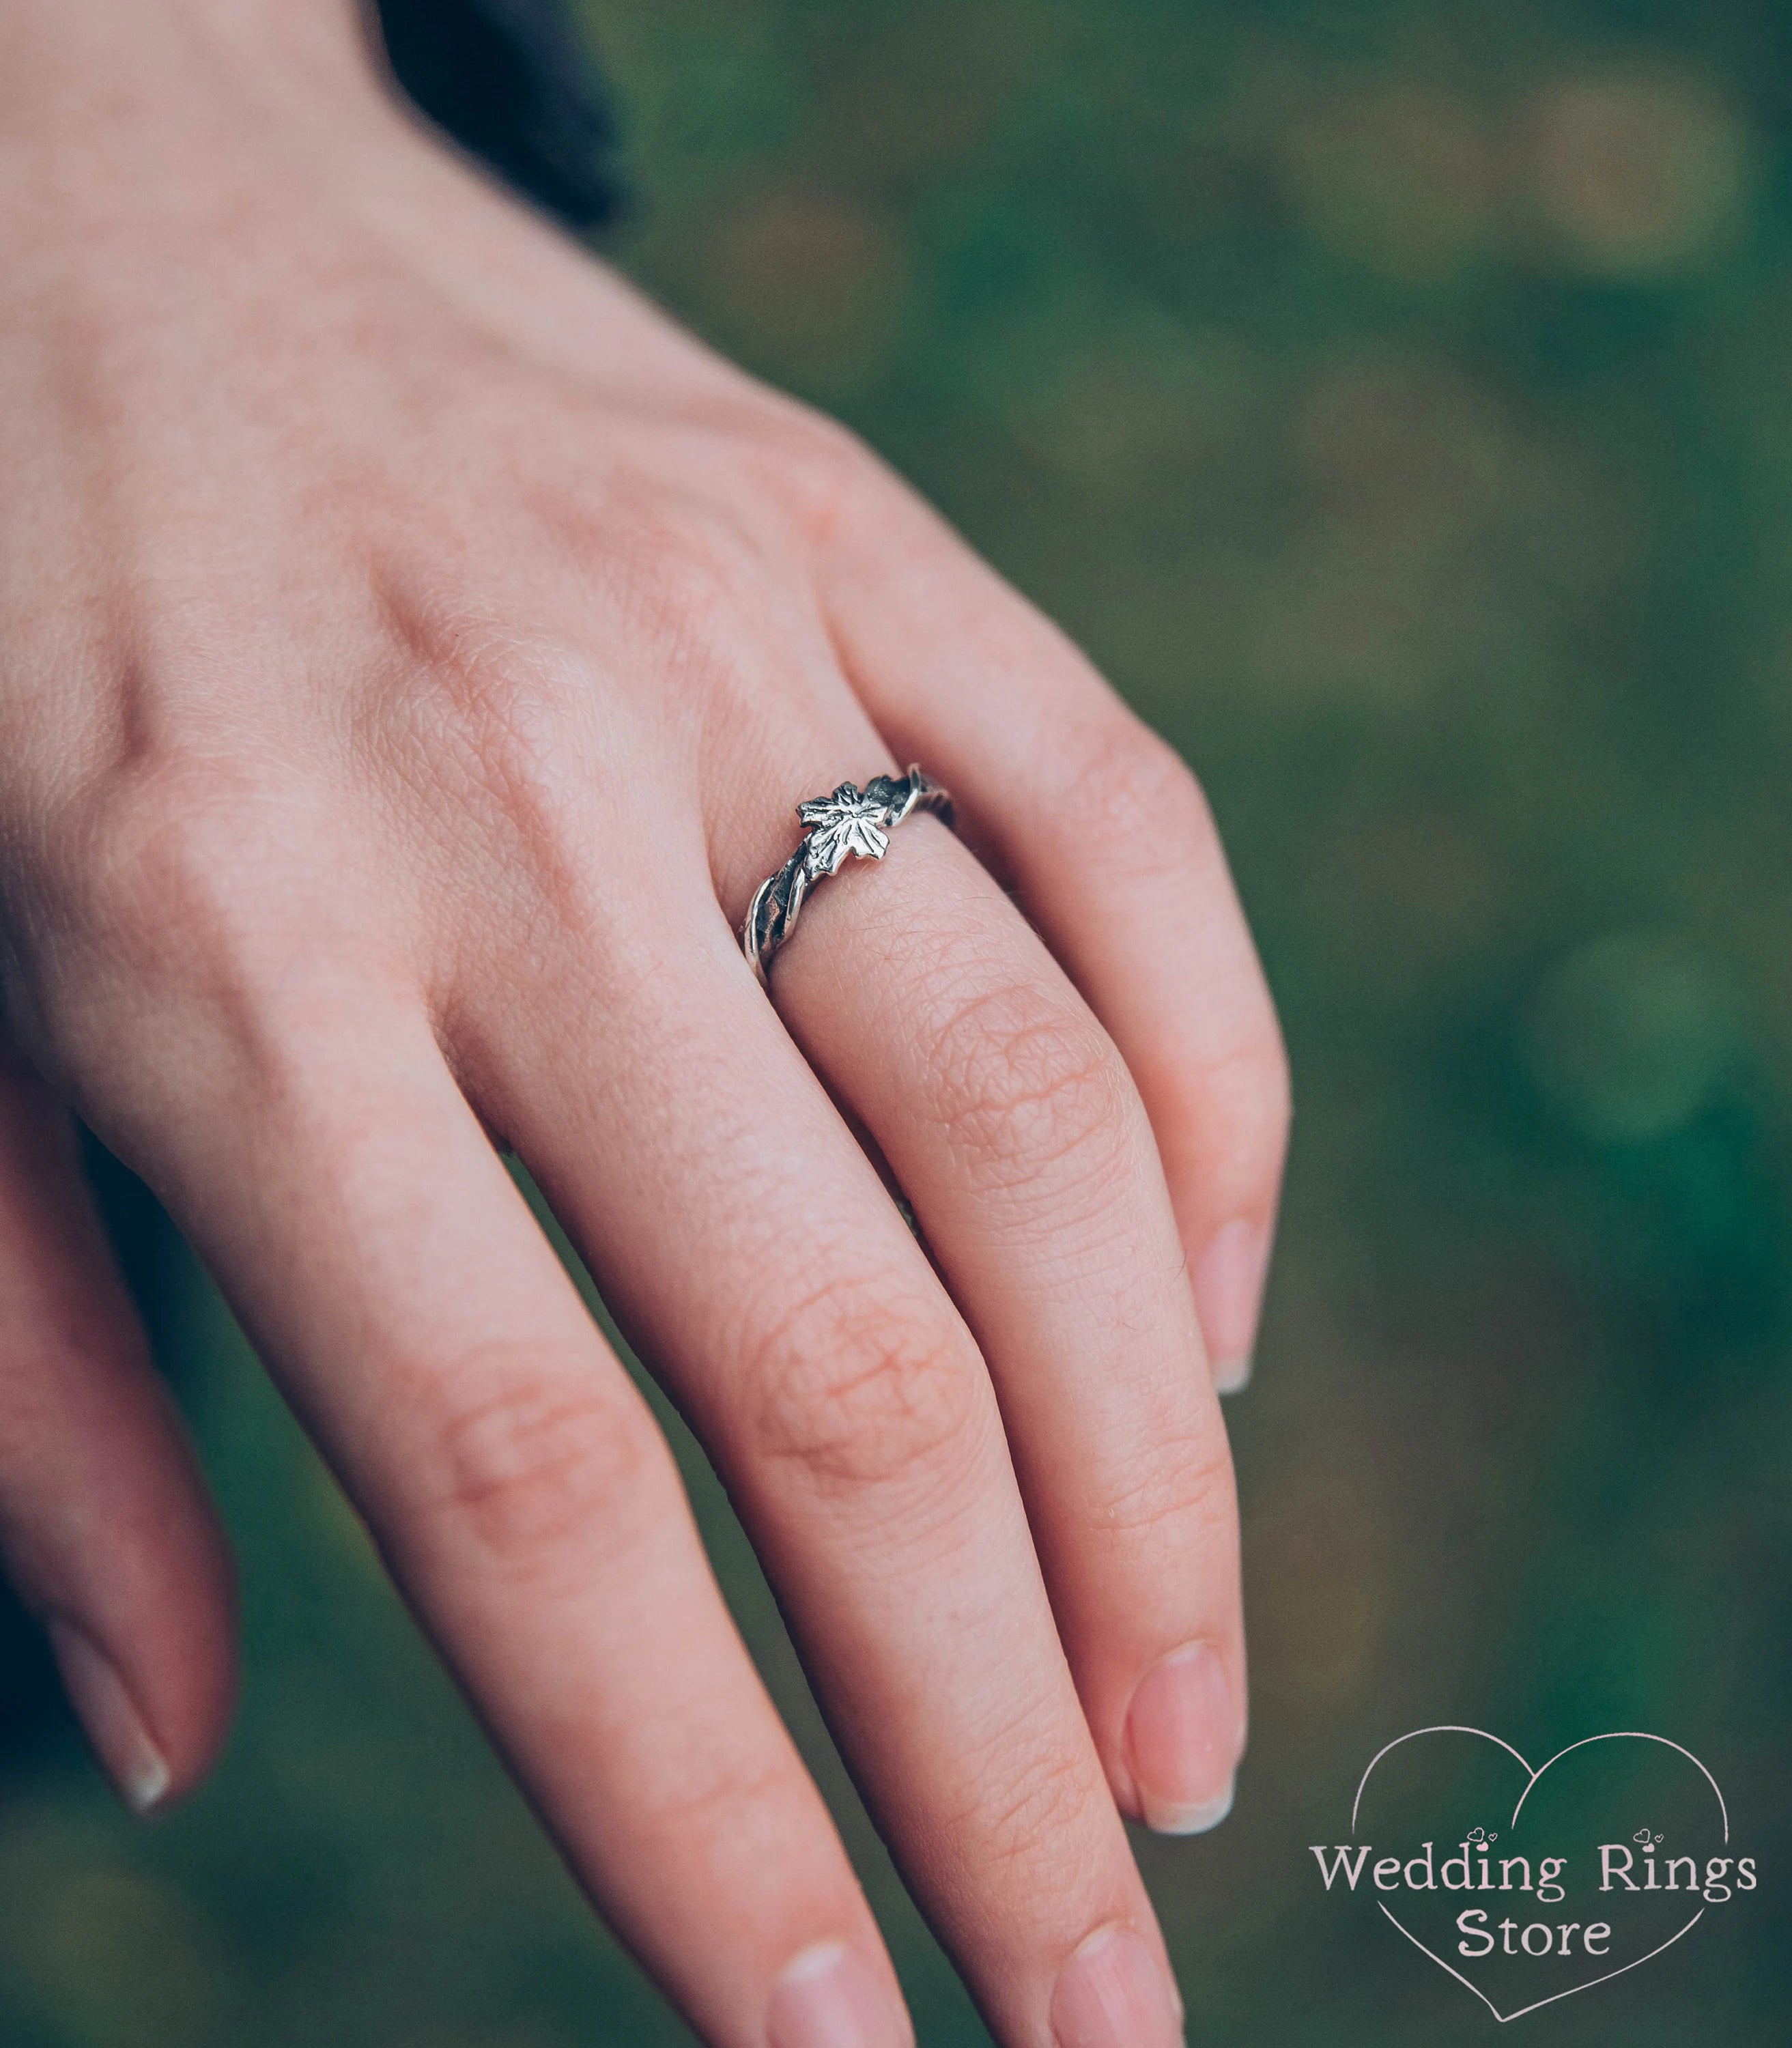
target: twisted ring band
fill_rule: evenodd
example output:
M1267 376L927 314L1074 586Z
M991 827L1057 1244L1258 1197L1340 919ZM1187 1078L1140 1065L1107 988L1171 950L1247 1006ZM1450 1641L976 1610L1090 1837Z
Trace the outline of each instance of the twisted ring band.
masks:
M954 813L948 793L911 765L905 777L877 775L861 789L851 782L843 782L828 797L797 806L805 837L783 868L758 886L741 929L742 951L762 987L768 987L768 970L773 957L792 934L807 894L819 880L836 874L849 855L858 859L882 859L893 829L917 809L932 811L950 826Z

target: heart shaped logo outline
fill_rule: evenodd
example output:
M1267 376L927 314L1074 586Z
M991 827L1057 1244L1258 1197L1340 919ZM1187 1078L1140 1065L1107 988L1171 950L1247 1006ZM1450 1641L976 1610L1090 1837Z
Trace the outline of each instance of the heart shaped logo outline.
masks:
M1351 1825L1352 1837L1356 1833L1362 1798L1371 1775L1382 1759L1402 1744L1427 1735L1462 1732L1488 1740L1508 1752L1528 1774L1528 1781L1515 1807L1508 1827L1514 1826L1531 1790L1552 1766L1572 1752L1592 1744L1618 1740L1638 1740L1661 1744L1691 1761L1709 1783L1720 1809L1724 1844L1728 1844L1730 1832L1727 1803L1713 1775L1697 1755L1671 1740L1642 1731L1612 1731L1572 1743L1534 1771L1526 1758L1510 1744L1486 1731L1454 1724L1415 1729L1385 1745L1367 1766L1353 1802ZM1703 1906L1677 1933L1645 1955L1600 1976L1552 1995L1509 2014L1501 2013L1484 1992L1414 1935L1383 1902L1376 1901L1380 1910L1413 1945L1480 2000L1501 2023L1507 2023L1561 2000L1596 1987L1647 1963L1684 1937L1705 1916Z

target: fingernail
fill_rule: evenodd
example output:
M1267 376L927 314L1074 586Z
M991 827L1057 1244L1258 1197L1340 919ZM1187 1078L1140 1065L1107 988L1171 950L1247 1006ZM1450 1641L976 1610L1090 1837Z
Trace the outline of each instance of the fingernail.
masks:
M1145 1824L1159 1833L1182 1835L1208 1831L1231 1812L1240 1735L1239 1721L1219 1657L1209 1645L1196 1643L1173 1653L1147 1673L1137 1688L1128 1713L1127 1731L1130 1764Z
M774 1990L766 2025L770 2048L911 2048L913 2037L906 2017L889 1989L864 1961L843 1942L821 1943L804 1950L787 1966Z
M172 1775L115 1667L90 1635L77 1624L60 1616L47 1620L47 1633L67 1695L98 1758L121 1798L139 1817L147 1814L166 1794Z
M1212 1239L1195 1266L1193 1279L1197 1313L1216 1389L1224 1394L1236 1391L1247 1383L1251 1375L1253 1350L1268 1260L1268 1232L1253 1223L1240 1218L1223 1227Z
M1109 1926L1087 1937L1064 1965L1053 1990L1049 2015L1057 2048L1179 2048L1184 2038L1168 1982L1152 1949L1140 1935L1127 1926Z

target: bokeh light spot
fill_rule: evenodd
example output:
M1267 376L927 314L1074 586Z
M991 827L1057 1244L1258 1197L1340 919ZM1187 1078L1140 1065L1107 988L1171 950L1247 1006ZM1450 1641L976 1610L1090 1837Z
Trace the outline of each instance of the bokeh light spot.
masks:
M1541 208L1569 258L1595 274L1641 279L1670 275L1705 259L1736 231L1748 195L1752 140L1738 112L1692 76L1665 73L1562 80L1539 94L1536 104L1536 192Z

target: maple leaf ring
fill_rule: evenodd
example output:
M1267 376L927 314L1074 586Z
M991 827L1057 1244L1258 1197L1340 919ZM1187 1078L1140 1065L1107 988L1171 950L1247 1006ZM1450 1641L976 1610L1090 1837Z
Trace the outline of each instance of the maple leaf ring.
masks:
M805 836L788 862L757 889L741 928L742 952L762 987L767 987L770 960L793 933L808 893L820 880L836 875L848 859L882 860L894 828L917 810L930 811L950 825L953 809L949 795L913 764L904 776L876 775L862 788L850 782L841 782L828 796L801 803L796 809Z

